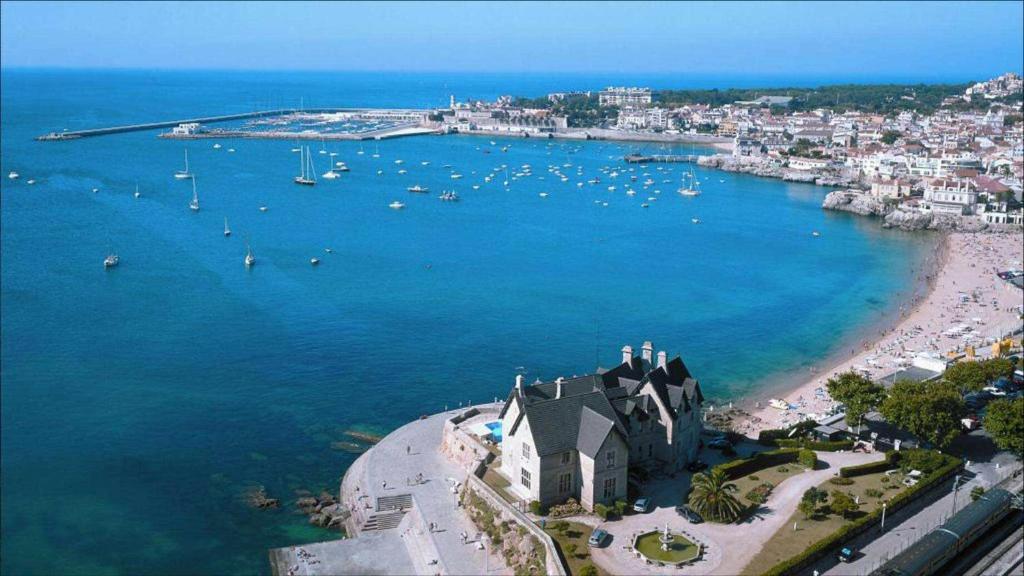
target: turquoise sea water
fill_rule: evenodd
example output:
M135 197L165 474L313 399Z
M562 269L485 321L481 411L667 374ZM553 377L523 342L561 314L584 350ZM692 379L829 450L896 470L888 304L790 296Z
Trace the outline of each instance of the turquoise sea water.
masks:
M54 130L242 111L271 104L437 106L451 93L482 98L602 85L603 80L504 76L7 72L2 77L2 458L2 568L4 573L267 573L266 548L333 537L290 510L253 511L238 498L249 484L289 501L295 489L333 489L354 455L330 448L349 428L382 433L420 414L506 395L520 366L530 380L575 374L616 363L621 345L646 340L683 356L713 398L739 398L837 352L840 341L870 329L913 288L931 238L881 230L875 222L820 210L825 189L697 168L706 193L684 200L650 167L660 198L642 210L648 191L627 198L621 176L613 194L599 167L620 164L623 153L656 150L653 146L510 139L507 154L480 137L420 137L381 142L379 160L353 142L332 145L353 171L309 189L291 183L298 162L288 141L189 142L203 210L189 212L190 184L171 177L181 164L184 144L137 133L58 143L36 143L31 137ZM499 181L470 189L499 164L532 164L534 175L503 190ZM454 205L435 198L443 188L456 188L464 200ZM259 263L248 272L242 263L248 236ZM570 183L559 182L545 167L567 163ZM101 262L110 249L120 253L121 266L105 271ZM427 196L404 192L415 182L433 189ZM466 177L453 182L444 166L451 163ZM408 204L401 212L386 208L396 198ZM598 174L601 186L574 186ZM313 156L319 173L326 170L326 156ZM408 175L398 176L395 159L404 159ZM220 233L226 215L235 234Z

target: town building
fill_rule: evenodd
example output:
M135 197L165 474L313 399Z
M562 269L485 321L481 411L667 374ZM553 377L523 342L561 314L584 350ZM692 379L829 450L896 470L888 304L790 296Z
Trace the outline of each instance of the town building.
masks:
M610 504L626 497L629 471L639 467L652 472L675 472L696 459L700 443L702 395L700 387L679 356L669 361L666 351L659 352L655 360L651 342L644 342L640 356L634 356L632 346L622 348L622 362L614 368L587 375L528 385L519 376L501 411L502 431L500 472L510 483L509 489L524 500L537 501L546 506L575 498L588 510L598 503Z
M609 87L599 92L599 105L604 106L646 106L652 104L652 92L650 88L624 87Z
M935 213L959 215L971 215L977 202L977 190L973 180L961 178L936 178L927 182L925 189L923 206L925 210L930 210Z
M879 179L871 182L871 195L878 199L898 199L910 196L912 187L909 181L897 179Z

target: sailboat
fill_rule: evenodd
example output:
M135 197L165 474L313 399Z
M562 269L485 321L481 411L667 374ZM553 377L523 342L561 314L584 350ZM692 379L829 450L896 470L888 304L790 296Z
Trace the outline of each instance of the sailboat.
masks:
M334 179L340 176L335 170L333 166L331 166L328 171L321 175L325 179ZM337 154L332 152L330 155L332 161L335 155Z
M688 186L679 188L678 193L684 196L698 196L701 192L697 189L697 185L694 180L694 175L691 169L689 174L690 181Z
M198 212L200 208L197 192L195 181L194 177L192 180L193 190L193 197L189 204L189 208L194 212Z
M135 187L134 198L138 199L141 195L140 191L139 193L139 187L137 183Z
M244 265L248 268L254 265L256 261L248 241L246 243L247 253L244 259Z
M379 152L379 145L375 144L375 150L373 155L371 156L374 158L378 158L380 157Z
M226 217L224 219L224 231L223 233L225 237L227 237L231 235L231 231L228 225L228 221Z
M300 175L295 177L293 181L297 184L311 186L316 184L315 173L312 166L312 159L307 146L304 150L300 149Z
M364 155L364 152L362 144L361 143L359 149L357 152L358 155Z
M175 173L174 176L177 179L189 179L193 177L193 175L189 170L189 166L187 149L186 147L184 154L185 161L185 165L184 170L180 170Z

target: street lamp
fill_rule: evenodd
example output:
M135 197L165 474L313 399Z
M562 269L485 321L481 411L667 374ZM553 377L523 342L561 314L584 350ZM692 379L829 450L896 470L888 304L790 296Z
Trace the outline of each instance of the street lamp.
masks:
M955 514L956 512L956 503L959 485L961 477L958 473L955 478L953 490L953 506L952 513Z
M883 502L882 505L882 509L881 524L880 531L884 533L884 528L886 512L887 503Z

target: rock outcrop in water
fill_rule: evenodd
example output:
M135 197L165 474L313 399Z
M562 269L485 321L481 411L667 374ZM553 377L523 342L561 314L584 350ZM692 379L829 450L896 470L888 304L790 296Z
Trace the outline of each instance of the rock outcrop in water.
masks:
M823 209L849 212L866 216L884 216L889 211L885 203L865 194L853 190L831 191L825 198L822 205Z

